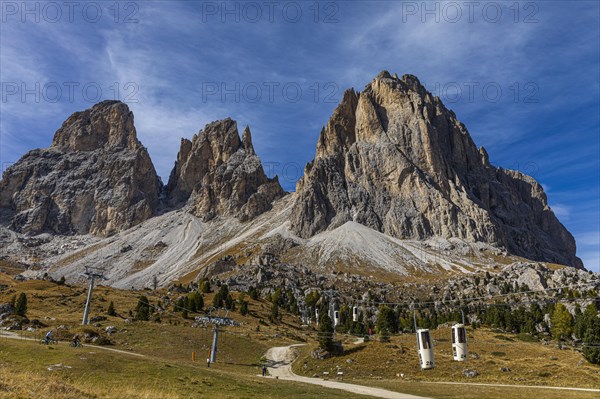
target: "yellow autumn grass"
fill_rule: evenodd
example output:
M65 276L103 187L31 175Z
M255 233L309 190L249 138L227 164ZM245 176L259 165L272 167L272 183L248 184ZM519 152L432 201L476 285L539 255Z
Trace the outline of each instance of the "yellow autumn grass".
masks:
M133 386L117 386L103 387L83 379L69 381L51 374L42 376L38 373L27 371L16 371L2 365L0 369L0 398L13 399L39 398L50 399L81 399L94 398L121 399L125 398L134 399L175 399L180 397L161 389L142 388Z

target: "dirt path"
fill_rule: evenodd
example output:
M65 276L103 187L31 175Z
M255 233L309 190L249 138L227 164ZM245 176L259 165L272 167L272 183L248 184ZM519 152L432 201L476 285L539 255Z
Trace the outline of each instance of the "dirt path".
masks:
M284 347L275 347L268 350L266 356L269 362L269 370L271 375L280 379L295 381L318 385L329 388L340 389L359 394L368 395L383 398L401 398L412 399L421 397L400 393L378 388L374 388L365 386L334 381L328 381L295 375L291 369L291 365L294 360L295 356L293 348L301 344ZM448 382L426 382L424 381L420 383L458 385L467 386L471 385L480 386L516 388L543 389L573 391L596 392L600 393L600 389L568 387L538 386L476 383Z
M85 344L82 344L82 348L91 348L123 354L140 357L147 357L141 354L118 349L101 346ZM5 331L0 331L0 338L14 339L19 340L36 341L40 341L39 339L19 336L18 334ZM65 344L68 342L62 342Z
M293 373L291 369L291 364L295 357L293 347L302 345L293 345L285 347L278 347L270 348L265 355L268 360L268 366L271 376L284 380L288 380L316 385L322 386L327 388L338 389L358 394L390 399L424 399L421 397L395 392L379 388L370 387L359 385L299 376Z

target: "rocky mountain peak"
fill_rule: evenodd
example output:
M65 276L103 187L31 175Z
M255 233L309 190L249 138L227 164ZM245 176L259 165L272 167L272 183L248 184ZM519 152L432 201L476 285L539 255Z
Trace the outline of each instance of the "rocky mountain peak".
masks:
M174 169L171 173L167 189L167 200L172 206L184 203L191 205L192 213L204 220L209 220L218 215L236 217L242 221L250 219L270 209L273 201L284 194L277 178L269 179L265 174L260 161L254 150L250 129L246 127L241 140L236 122L228 118L223 120L210 123L191 140L183 140Z
M104 101L87 110L72 114L55 134L51 148L32 150L6 170L0 182L0 219L17 231L32 234L37 234L45 231L60 234L86 234L111 235L135 225L153 216L158 206L158 196L162 186L146 150L137 139L132 114L126 104L116 101Z
M415 76L405 75L400 78L384 70L359 93L350 90L345 92L343 98L319 136L315 160L307 165L304 175L297 185L297 199L292 212L291 228L296 234L306 238L353 221L396 238L421 240L436 236L486 242L503 247L513 254L536 260L548 261L581 267L581 260L575 257L575 240L558 220L548 206L542 187L531 177L491 166L486 149L476 147L467 129L441 101L426 90Z
M242 139L242 143L245 150L248 154L254 155L256 154L252 143L252 138L249 126L246 126L243 133Z
M355 115L358 102L358 95L353 89L345 90L342 100L338 106L334 111L332 116L327 124L322 130L317 145L317 152L316 157L320 158L342 153L350 147L355 141L355 126L356 120Z
M91 151L105 147L120 147L135 150L140 147L135 131L133 114L124 102L107 100L99 103L84 111L73 113L55 134L52 143L52 147L62 151Z

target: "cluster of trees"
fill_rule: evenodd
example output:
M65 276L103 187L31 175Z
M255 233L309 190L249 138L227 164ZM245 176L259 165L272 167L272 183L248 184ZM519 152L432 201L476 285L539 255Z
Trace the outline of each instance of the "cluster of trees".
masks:
M174 312L181 312L183 317L187 318L189 312L197 312L201 311L204 307L204 298L202 294L198 291L194 291L189 294L185 296L180 297L174 306Z
M527 306L514 307L508 304L476 305L463 308L464 315L477 316L471 318L481 320L470 324L474 329L482 324L516 334L523 333L535 336L545 332L560 341L573 338L583 342L583 354L590 363L600 364L600 320L595 302L590 304L582 311L579 305L575 305L574 315L561 303L547 303L542 306L536 303ZM392 307L385 305L380 305L377 312L377 317L373 317L369 307L360 313L357 323L352 320L352 308L344 305L339 308L340 321L335 330L341 333L350 333L364 336L370 329L374 329L382 341L388 341L390 334L414 332L414 320L412 311L402 307ZM319 341L322 348L329 349L333 343L333 324L328 313L328 305L323 300L319 304L320 295L316 291L309 293L306 297L307 306L313 314L317 307L320 311ZM417 312L416 323L419 328L435 329L442 324L462 321L461 309L440 310L432 306ZM566 291L563 295L570 295Z
M213 306L216 308L224 308L233 311L237 308L236 307L235 302L229 290L227 285L224 284L219 287L219 289L213 298Z
M271 313L269 318L271 322L277 322L282 318L278 309L282 308L292 314L299 315L299 310L297 302L295 297L291 289L285 290L285 291L278 287L273 293L269 292L266 295L265 299L271 303Z

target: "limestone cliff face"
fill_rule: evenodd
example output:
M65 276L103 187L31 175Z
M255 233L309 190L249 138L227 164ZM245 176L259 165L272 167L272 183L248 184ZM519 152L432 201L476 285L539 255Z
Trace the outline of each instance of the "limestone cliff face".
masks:
M315 159L306 166L305 173L297 185L297 199L292 212L292 231L305 238L352 220L394 237L406 239L423 239L434 236L453 237L502 245L513 254L531 259L548 261L582 267L582 261L575 256L575 242L572 236L558 220L548 205L545 193L534 179L521 173L494 167L490 164L485 149L476 147L466 128L440 100L426 91L415 76L407 75L399 78L383 71L360 94L351 89L345 93L343 99L319 137Z
M250 130L247 126L240 140L236 122L228 118L207 125L199 134L194 136L192 140L182 139L180 149L175 166L171 173L167 187L167 200L171 206L183 203L190 203L193 214L207 221L218 215L235 217L242 221L247 221L270 209L273 201L285 195L277 178L269 179L265 174L259 158L254 151Z
M0 184L0 209L4 219L16 231L33 234L46 231L57 234L85 234L110 235L131 227L153 216L158 204L159 193L162 186L147 151L137 139L133 116L126 105L118 101L104 101L85 111L72 114L55 134L51 148L32 150L4 172Z

